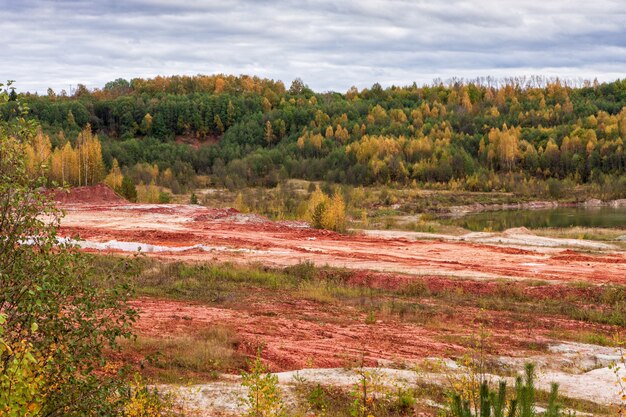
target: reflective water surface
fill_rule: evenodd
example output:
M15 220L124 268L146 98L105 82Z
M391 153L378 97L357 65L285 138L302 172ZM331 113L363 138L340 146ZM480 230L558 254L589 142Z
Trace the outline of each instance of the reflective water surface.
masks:
M482 231L488 229L494 231L500 231L510 228L518 227L537 228L557 227L562 228L576 226L598 228L621 228L626 229L626 207L597 207L593 208L573 207L556 208L537 210L510 210L472 213L459 218L451 219L441 219L441 223L457 225L473 231Z

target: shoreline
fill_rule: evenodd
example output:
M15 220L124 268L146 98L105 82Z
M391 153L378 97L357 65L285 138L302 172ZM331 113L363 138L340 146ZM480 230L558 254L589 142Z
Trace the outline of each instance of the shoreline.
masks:
M540 201L523 202L519 203L489 204L474 203L469 205L459 206L451 206L438 214L451 217L461 217L468 214L489 211L522 210L535 210L552 209L562 207L592 208L609 207L615 208L626 207L626 199L621 199L604 201L597 199L591 199L581 202Z

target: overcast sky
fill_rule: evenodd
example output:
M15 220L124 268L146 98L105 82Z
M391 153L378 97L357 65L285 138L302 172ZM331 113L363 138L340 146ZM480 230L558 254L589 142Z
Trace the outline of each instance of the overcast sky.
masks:
M541 75L608 80L626 77L626 5L624 0L471 0L414 0L247 1L96 0L0 0L0 40L3 56L0 66L0 80L15 79L19 90L45 92L49 86L58 91L81 82L90 88L99 87L116 78L151 77L158 75L213 73L247 74L283 80L287 86L298 76L317 91L335 90L343 92L353 85L362 88L378 82L385 86L428 83L437 78L489 76Z

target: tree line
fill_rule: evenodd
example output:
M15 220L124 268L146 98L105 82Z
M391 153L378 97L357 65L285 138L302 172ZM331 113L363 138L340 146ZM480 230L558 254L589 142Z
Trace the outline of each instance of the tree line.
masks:
M150 79L117 80L106 84L103 89L90 90L81 85L72 96L50 90L47 95L20 94L20 99L30 107L28 118L36 120L50 137L52 154L62 155L67 136L86 152L88 146L77 139L87 136L86 127L100 137L102 161L107 172L113 167L114 159L125 170L140 164L157 165L161 171L172 170L174 174L210 174L217 184L232 187L255 185L273 186L285 178L300 178L358 185L400 183L456 183L468 188L479 187L485 178L516 174L527 180L567 179L575 183L601 182L623 176L626 165L623 142L626 138L626 80L572 86L557 79L541 82L510 79L502 83L474 81L383 88L377 84L360 90L353 87L343 94L334 92L316 93L298 79L287 90L282 82L246 76L215 75L162 77ZM0 117L7 120L14 111L15 103L10 101L0 106Z

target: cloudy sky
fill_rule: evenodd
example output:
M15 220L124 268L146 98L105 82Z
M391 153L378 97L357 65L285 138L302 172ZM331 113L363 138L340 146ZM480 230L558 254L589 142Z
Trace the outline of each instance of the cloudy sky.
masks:
M224 0L0 0L0 41L3 51L0 79L16 79L19 90L45 92L49 86L58 91L81 82L91 88L98 87L115 78L152 77L158 75L213 73L249 74L283 80L287 85L298 76L317 91L344 91L353 85L362 88L378 82L386 86L393 84L427 83L436 78L490 76L541 75L608 80L626 77L626 7L623 0L412 0L320 0L316 1Z

